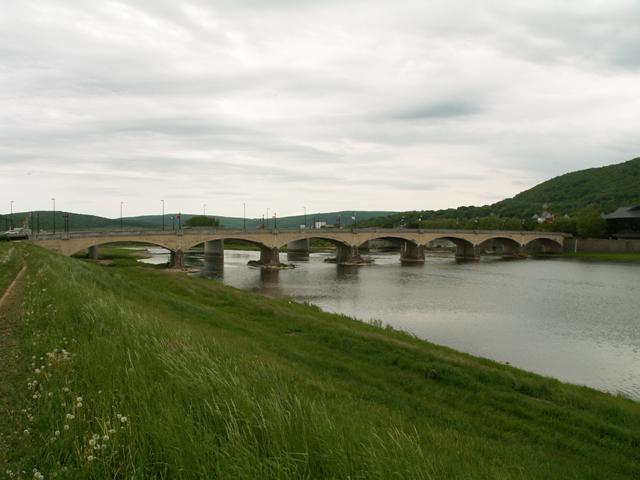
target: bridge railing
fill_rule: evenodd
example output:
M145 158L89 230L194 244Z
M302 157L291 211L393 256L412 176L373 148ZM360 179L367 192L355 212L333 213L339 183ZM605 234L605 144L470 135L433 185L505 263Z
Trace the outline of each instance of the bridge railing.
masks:
M125 230L111 230L79 231L56 233L42 233L29 235L31 240L62 240L72 238L82 238L100 236L118 238L118 237L145 236L181 236L193 234L202 235L258 235L266 233L278 234L295 233L328 233L367 233L396 234L400 233L437 234L442 236L453 235L466 235L470 234L489 235L501 234L506 235L530 235L571 237L571 235L559 232L551 232L532 230L483 230L461 229L422 229L400 228L384 228L370 227L366 228L346 227L344 228L324 228L318 229L306 228L276 229L254 229L250 230L238 229L185 228L176 230L157 230L147 229Z

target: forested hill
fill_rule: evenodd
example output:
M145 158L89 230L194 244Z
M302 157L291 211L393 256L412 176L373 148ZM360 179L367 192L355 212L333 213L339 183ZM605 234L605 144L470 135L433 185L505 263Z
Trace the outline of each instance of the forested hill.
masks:
M511 198L489 205L478 207L473 206L433 211L417 211L400 213L371 220L366 224L384 226L395 224L415 222L418 218L429 219L459 218L464 219L481 218L491 216L528 219L535 213L541 213L543 204L548 203L550 212L560 215L572 215L587 207L593 207L600 212L611 212L619 207L640 204L640 157L623 163L572 172L554 178L544 182Z

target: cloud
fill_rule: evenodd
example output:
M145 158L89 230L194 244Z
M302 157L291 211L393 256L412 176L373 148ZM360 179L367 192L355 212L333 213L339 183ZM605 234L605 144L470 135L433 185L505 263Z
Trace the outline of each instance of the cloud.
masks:
M411 0L392 6L380 0L316 1L272 0L189 0L81 1L26 0L4 3L0 16L0 209L12 199L17 209L44 208L53 195L62 206L84 205L92 213L113 215L113 206L126 199L130 215L156 211L159 197L183 211L199 211L206 202L217 215L238 215L239 204L247 203L251 215L258 217L268 207L282 214L299 212L303 204L313 211L351 209L400 210L476 204L513 195L529 185L567 171L622 161L638 155L640 60L640 5L630 0L567 2L437 0L430 2Z

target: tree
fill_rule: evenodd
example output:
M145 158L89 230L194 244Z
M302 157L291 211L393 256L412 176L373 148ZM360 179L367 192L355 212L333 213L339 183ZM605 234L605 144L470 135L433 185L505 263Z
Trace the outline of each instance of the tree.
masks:
M606 235L607 231L607 226L606 222L595 207L591 206L581 210L576 217L576 232L579 237L601 237Z
M190 218L186 221L186 225L192 227L218 227L220 224L219 220L213 217L206 216L202 215L203 216L194 216Z

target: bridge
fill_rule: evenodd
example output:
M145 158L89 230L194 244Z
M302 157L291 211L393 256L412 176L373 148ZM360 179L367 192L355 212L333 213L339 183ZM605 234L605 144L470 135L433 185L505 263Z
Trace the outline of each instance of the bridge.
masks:
M481 253L488 251L516 258L524 257L531 248L548 253L562 251L565 235L561 233L532 231L426 230L418 229L383 229L377 228L349 229L243 230L209 229L194 228L174 231L135 231L75 232L59 234L42 234L29 238L33 243L67 256L86 251L91 258L97 258L99 246L117 242L129 242L151 244L171 251L171 266L184 267L184 253L199 245L204 245L205 256L224 258L224 240L246 241L260 248L260 264L264 266L280 266L280 250L286 246L289 253L308 254L310 240L319 239L332 243L336 248L336 263L356 265L364 262L359 253L375 241L383 240L399 246L402 262L424 262L426 245L434 241L445 240L455 245L455 257L460 260L479 260Z

